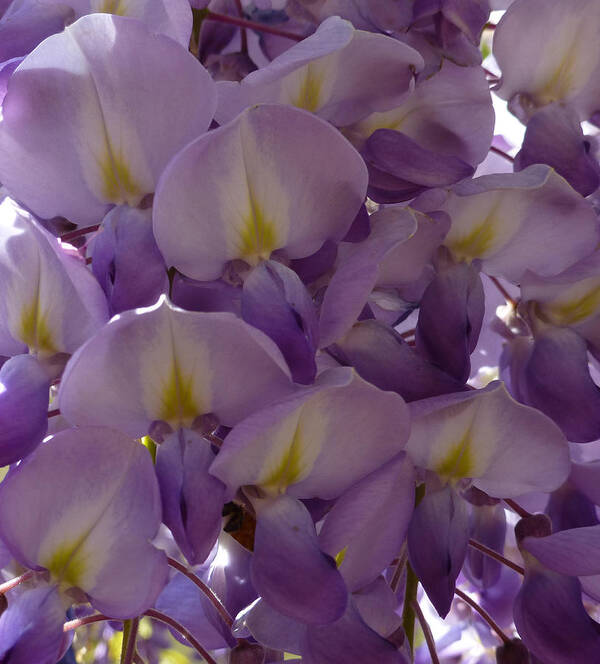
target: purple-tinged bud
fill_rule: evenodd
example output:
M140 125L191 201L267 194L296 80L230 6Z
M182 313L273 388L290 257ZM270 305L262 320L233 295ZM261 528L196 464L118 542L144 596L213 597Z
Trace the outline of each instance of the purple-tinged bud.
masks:
M231 650L229 658L229 664L262 664L265 660L265 649L260 645L242 641L238 646Z
M549 536L552 532L551 520L545 514L536 514L521 519L515 526L515 535L519 545L525 537L544 537Z

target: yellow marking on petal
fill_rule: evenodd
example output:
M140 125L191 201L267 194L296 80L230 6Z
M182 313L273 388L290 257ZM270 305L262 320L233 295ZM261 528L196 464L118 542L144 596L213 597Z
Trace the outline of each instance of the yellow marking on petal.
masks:
M334 558L337 566L339 568L342 564L345 558L347 552L348 546L346 546L338 552Z
M69 587L79 587L85 568L84 562L79 554L80 550L81 540L73 544L64 544L55 551L49 559L39 561L41 565L50 571L51 575L62 583Z
M19 332L21 340L32 350L45 354L53 354L58 352L50 330L43 314L40 309L39 296L30 305L23 308L19 326Z
M297 426L290 446L280 462L273 471L270 472L265 479L259 482L260 487L271 493L276 493L283 494L288 486L298 481L304 472L302 454L302 444L300 426Z
M449 247L457 258L463 260L470 260L483 257L490 249L493 245L496 235L490 214L481 224L476 226L468 233L458 237L454 240L450 241Z
M585 294L569 301L553 303L549 305L541 304L540 306L541 312L555 324L562 325L572 325L581 322L595 313L600 309L600 285L597 285Z
M110 147L107 147L106 154L97 162L100 168L102 179L102 194L107 201L117 204L126 204L133 207L137 206L143 196L143 192L141 188L135 181L125 161L122 156L116 156Z
M175 358L169 377L163 388L161 399L161 406L158 418L172 425L174 429L181 427L189 427L197 416L203 412L201 405L196 403L194 392L193 375L184 376L178 362Z
M323 75L316 70L314 66L308 64L304 69L303 75L299 86L296 93L291 100L291 104L297 107L314 113L321 105L321 98L323 83Z
M569 47L566 53L558 65L542 85L540 90L536 95L541 103L546 104L551 103L566 98L574 87L575 72L578 62L578 57L581 58L581 53L578 52L576 40L572 39Z
M439 475L449 479L458 479L471 477L475 467L473 455L471 448L471 442L469 432L467 432L459 442L451 446L445 456L437 465L435 470Z
M249 188L249 200L250 214L244 218L244 222L242 227L239 231L239 245L240 257L252 266L256 265L262 260L267 260L270 256L271 252L277 247L277 236L274 223L266 219L263 211L256 201L253 194Z
M96 11L100 13L106 13L123 16L127 16L127 4L126 0L104 0L100 2Z

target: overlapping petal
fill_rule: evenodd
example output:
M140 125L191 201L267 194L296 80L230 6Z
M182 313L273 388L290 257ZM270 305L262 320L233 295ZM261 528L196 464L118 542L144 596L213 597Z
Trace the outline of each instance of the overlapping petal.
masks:
M202 281L220 278L228 261L239 259L253 265L281 249L289 259L302 258L315 253L327 239L341 240L349 229L365 197L367 176L364 163L352 146L331 126L308 112L283 106L265 105L248 109L230 123L196 140L179 153L166 170L157 190L154 207L154 230L158 245L168 263L188 276Z
M174 429L191 426L196 418L211 413L229 427L259 407L293 390L287 367L276 345L261 332L228 313L204 313L186 312L173 306L163 297L151 308L127 312L115 318L75 354L66 367L59 394L59 402L62 413L70 422L77 424L101 424L107 422L135 436L145 435L154 421L164 421Z
M136 207L145 195L154 192L157 181L167 163L177 151L208 128L216 107L216 90L206 70L183 48L168 37L151 34L140 21L106 14L93 14L82 18L61 33L51 36L23 61L11 78L10 90L3 102L0 129L0 179L12 194L36 213L47 218L62 214L75 223L98 223L111 205L126 203Z
M63 430L41 447L0 485L0 535L18 561L29 568L49 570L52 578L64 588L76 587L86 592L95 608L115 618L135 617L152 605L166 580L166 557L149 543L158 530L161 516L159 491L150 456L143 446L124 435L106 427Z

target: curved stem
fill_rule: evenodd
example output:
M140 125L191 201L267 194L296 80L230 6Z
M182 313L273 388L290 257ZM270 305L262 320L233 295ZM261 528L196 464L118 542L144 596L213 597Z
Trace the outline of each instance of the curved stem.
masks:
M406 564L408 557L408 552L405 546L403 550L395 564L396 566L390 582L390 587L394 594L397 590L402 576L402 572Z
M72 620L64 623L63 626L63 632L65 632L79 628L79 627L97 622L115 620L105 615L101 614L96 614L94 615Z
M516 513L523 518L531 517L533 515L522 507L512 499L504 499L504 502Z
M96 232L101 225L97 224L77 229L66 233L59 237L61 241L68 241L90 233Z
M55 409L48 411L47 417L49 418L54 417L60 415L60 410L58 409Z
M504 643L510 642L509 638L502 630L487 612L471 598L458 588L455 588L455 594L459 597L475 610L489 625L494 630Z
M233 624L233 619L224 605L211 588L207 585L195 574L184 565L171 557L167 557L168 564L175 569L183 574L193 582L206 596L218 612L223 620L230 629Z
M240 28L241 38L241 42L240 49L242 53L246 54L248 53L247 34L247 28ZM235 0L236 7L239 17L243 19L244 18L244 14L242 5L241 0Z
M431 630L419 605L417 600L413 600L412 605L414 611L420 623L431 658L431 664L440 664L440 663L435 646L435 642Z
M23 574L10 580L0 584L0 595L4 594L13 588L26 581L33 577L35 573L32 569Z
M494 550L472 539L469 539L469 545L474 548L512 569L522 575L525 573L524 568L506 558Z
M492 145L491 147L490 145L490 151L495 153L501 156L512 163L514 162L514 158L504 151L497 147Z
M211 20L225 23L242 28L248 28L264 32L296 41L301 41L306 37L302 35L299 35L275 28L269 25L259 23L245 19L226 15L215 12L208 11L204 20Z
M143 614L149 617L161 622L171 627L180 633L199 654L205 659L208 664L218 664L215 660L208 652L190 633L186 628L169 616L161 612L154 609L149 609Z
M402 624L412 655L412 659L414 662L414 631L415 613L412 605L416 602L418 583L418 579L410 564L407 561L407 571L405 593L404 603L402 615Z

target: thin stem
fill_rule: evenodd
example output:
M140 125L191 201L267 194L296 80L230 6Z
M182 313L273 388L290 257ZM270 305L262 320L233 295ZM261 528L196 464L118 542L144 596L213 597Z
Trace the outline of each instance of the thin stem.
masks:
M415 599L412 603L413 609L420 623L431 658L431 664L441 664L437 654L434 639L431 630L419 605Z
M496 29L497 25L489 22L484 25L484 31L485 29L489 30L493 30L492 31Z
M413 337L415 336L416 330L417 329L413 328L400 333L400 336L404 338Z
M488 69L484 67L482 67L482 68L487 76L495 80L493 81L495 82L499 80L499 77L491 71Z
M66 233L59 237L61 241L68 241L90 233L96 232L101 225L97 224L77 229Z
M230 629L233 624L233 619L224 605L211 588L205 584L202 580L184 565L171 557L167 557L168 564L175 569L183 574L193 582L208 598L220 615L223 620Z
M490 145L490 151L495 153L501 156L512 163L514 162L514 158L504 151L497 147L492 145L491 147Z
M489 278L506 300L509 304L514 307L518 306L516 300L512 297L496 277L489 276Z
M249 53L248 52L247 35L247 28L240 28L241 38L241 52L245 54ZM241 0L235 0L237 10L239 17L243 19L244 17L243 6L242 8Z
M215 12L209 11L206 15L205 20L211 20L230 24L242 28L248 28L264 32L296 41L302 41L305 37L302 35L292 33L267 25L241 18L226 15Z
M406 546L396 562L396 566L390 582L390 586L391 590L395 593L397 591L408 556Z
M63 632L65 632L79 628L79 627L97 622L115 620L105 615L101 614L96 614L94 615L72 620L64 623L63 626Z
M414 630L415 616L413 604L416 600L418 584L418 579L409 562L406 564L407 571L405 593L404 603L402 615L402 625L409 645L412 654L414 650Z
M212 658L212 657L204 648L190 633L185 627L169 616L161 612L154 609L148 609L144 615L164 623L179 632L200 655L205 659L208 664L217 664L216 660Z
M455 594L475 610L489 625L498 635L504 643L511 642L509 638L502 630L489 614L469 596L459 589L455 587Z
M60 410L58 409L54 409L49 411L47 417L49 418L54 417L60 415Z
M120 664L133 664L133 660L136 647L136 642L139 625L139 618L135 618L130 620L126 620L124 623L123 637Z
M512 569L522 575L525 573L524 568L506 558L494 550L472 539L469 539L469 545L474 548Z
M13 588L26 581L33 577L35 571L29 570L23 574L10 580L0 584L0 595L2 595Z
M516 513L523 518L531 517L533 515L522 507L512 499L504 499L504 502Z

